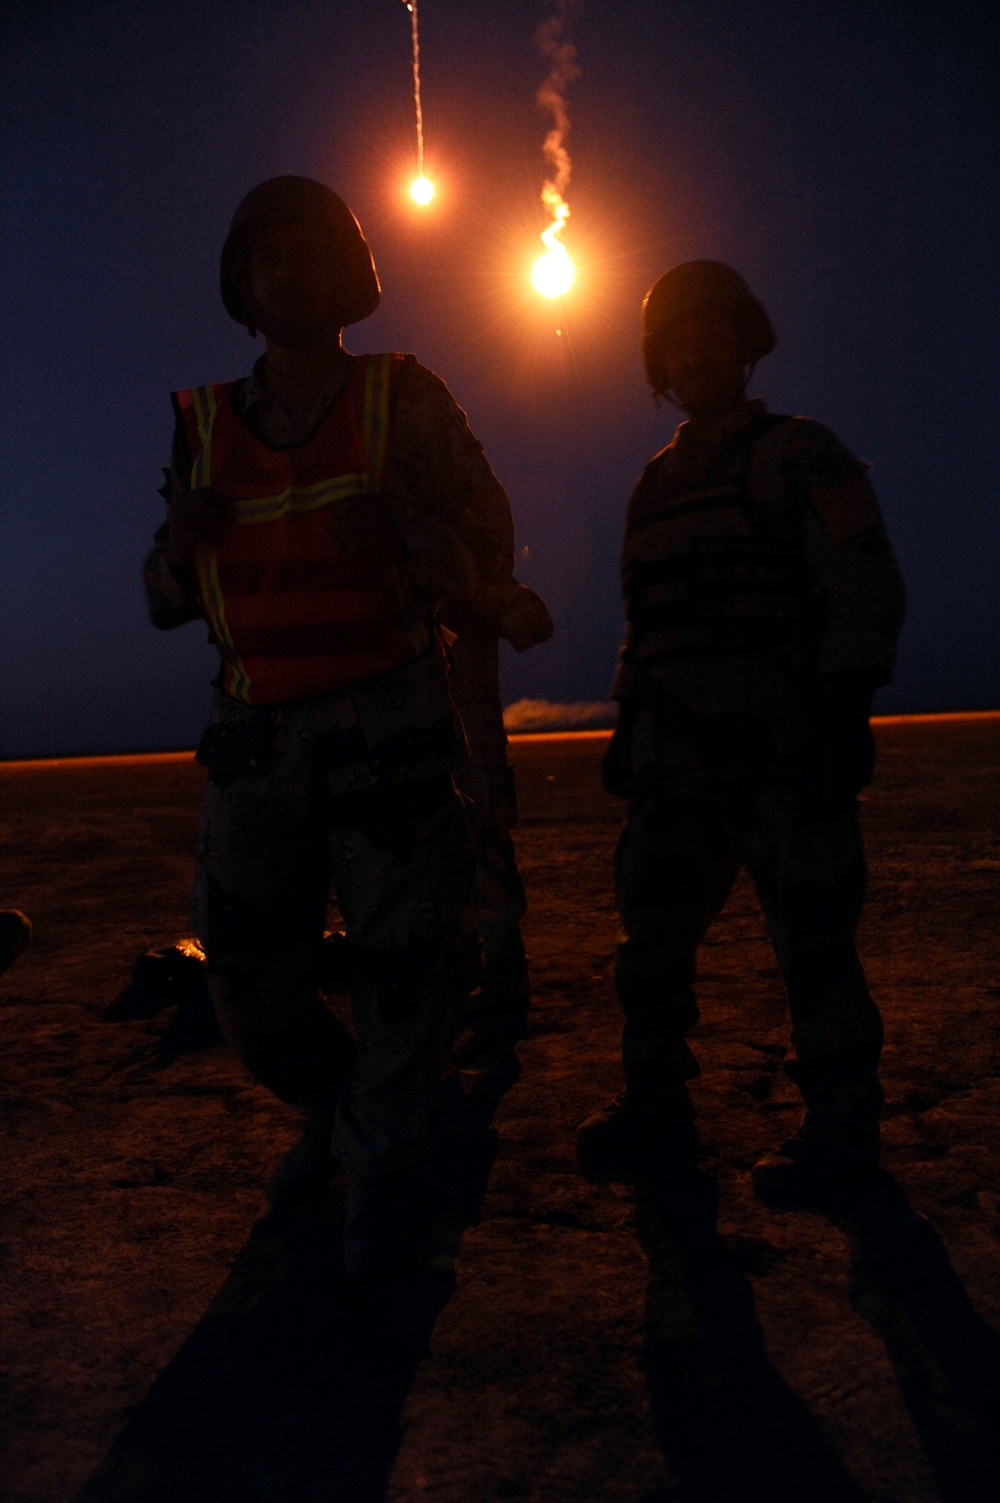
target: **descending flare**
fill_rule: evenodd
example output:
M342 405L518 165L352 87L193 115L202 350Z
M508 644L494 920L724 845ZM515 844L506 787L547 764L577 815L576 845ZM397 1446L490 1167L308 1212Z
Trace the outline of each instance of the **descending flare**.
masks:
M420 77L420 57L418 11L418 0L402 0L411 17L412 61L417 147L418 176L411 185L410 194L414 202L422 206L429 204L435 193L434 187L424 174L424 148Z
M552 298L565 294L575 281L575 266L559 237L571 212L563 194L571 179L572 164L565 142L570 126L564 91L580 75L574 46L565 37L572 0L559 0L558 13L550 17L537 32L535 40L542 54L551 60L550 73L537 93L537 104L553 116L553 125L546 135L543 151L548 173L540 195L552 221L540 235L546 251L535 261L532 273L532 284L540 294Z
M540 294L549 297L561 296L569 290L575 278L575 267L565 247L558 238L570 212L568 206L551 183L545 183L542 192L542 198L553 215L553 222L540 236L547 250L535 261L532 273L532 281L535 288Z

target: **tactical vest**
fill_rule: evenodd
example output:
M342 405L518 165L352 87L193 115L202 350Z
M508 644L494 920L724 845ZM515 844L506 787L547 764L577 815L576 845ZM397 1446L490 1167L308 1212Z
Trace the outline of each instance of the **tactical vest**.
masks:
M788 666L803 653L808 613L801 528L777 528L760 515L747 481L754 444L785 417L768 415L756 419L735 447L731 461L699 488L670 485L659 472L660 454L649 464L636 492L622 560L623 585L628 608L630 656L644 667L735 657L764 657L783 660Z
M198 548L195 563L197 588L203 610L224 660L222 686L227 695L251 705L270 705L318 696L383 673L418 656L433 640L429 615L413 606L397 568L347 563L331 542L331 527L340 515L387 505L380 494L387 456L391 392L404 356L377 354L352 359L351 374L336 404L305 443L273 449L259 439L233 406L234 383L221 383L174 393L175 408L184 425L192 458L191 488L212 487L234 498L230 523L218 545Z

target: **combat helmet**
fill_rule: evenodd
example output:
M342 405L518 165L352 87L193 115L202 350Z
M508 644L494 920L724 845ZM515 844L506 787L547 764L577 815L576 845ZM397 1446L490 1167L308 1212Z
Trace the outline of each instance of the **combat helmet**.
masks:
M644 300L642 308L643 354L650 381L657 388L659 371L650 367L659 365L652 348L679 317L702 308L711 307L725 309L733 314L741 335L743 363L752 366L776 347L776 335L766 311L737 271L724 263L711 260L697 260L678 265L655 282Z
M251 190L237 207L221 254L220 277L222 300L232 319L250 328L253 324L252 310L246 306L245 266L247 254L255 236L262 230L279 223L303 220L320 226L328 232L339 294L338 317L343 325L359 322L374 312L380 300L380 287L371 251L358 222L346 203L322 182L300 176L289 175L268 179Z

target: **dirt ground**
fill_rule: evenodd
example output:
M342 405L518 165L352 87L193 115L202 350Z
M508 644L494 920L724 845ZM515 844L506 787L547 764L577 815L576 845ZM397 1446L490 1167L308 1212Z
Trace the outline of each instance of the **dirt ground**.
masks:
M864 1191L805 1209L768 1209L750 1190L748 1165L797 1122L796 1094L779 1069L787 1032L782 990L751 888L743 881L703 949L699 986L704 1018L693 1043L704 1069L694 1087L706 1157L698 1193L677 1204L659 1192L588 1187L575 1171L574 1124L617 1085L618 1020L610 973L616 926L609 866L622 809L597 788L601 736L521 740L513 746L523 812L517 841L532 906L527 927L536 1003L520 1081L499 1104L492 1132L472 1133L452 1164L467 1222L456 1266L368 1293L345 1282L336 1249L343 1194L336 1187L282 1224L263 1217L262 1182L295 1131L292 1114L250 1083L224 1049L174 1055L162 1046L167 1017L116 1025L100 1019L137 953L183 933L202 775L188 758L0 766L0 900L33 916L37 944L0 982L4 1129L2 1222L3 1486L7 1503L335 1503L485 1503L510 1497L540 1503L724 1503L728 1500L975 1500L1000 1498L1000 1057L997 934L1000 717L879 723L880 774L864 808L872 879L860 949L886 1021L886 1172Z

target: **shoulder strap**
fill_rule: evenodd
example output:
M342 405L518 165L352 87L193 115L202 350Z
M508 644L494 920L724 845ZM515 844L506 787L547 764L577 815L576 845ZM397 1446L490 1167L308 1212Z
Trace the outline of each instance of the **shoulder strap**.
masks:
M186 435L192 464L191 489L204 488L209 482L211 467L211 442L212 428L218 406L236 383L224 382L177 391L172 394L174 409Z
M371 488L377 492L382 486L388 453L390 422L390 404L397 376L406 356L394 353L380 353L357 357L364 365L363 439Z

